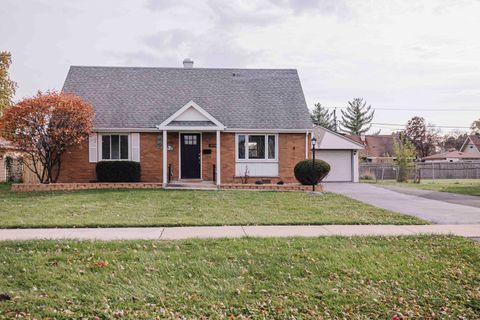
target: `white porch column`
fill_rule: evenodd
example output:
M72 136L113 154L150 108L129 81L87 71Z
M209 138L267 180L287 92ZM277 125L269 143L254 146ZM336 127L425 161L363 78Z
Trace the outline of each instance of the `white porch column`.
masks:
M305 156L307 160L309 157L309 133L307 130L305 140L306 154Z
M220 164L221 159L220 155L221 151L221 146L220 148L221 140L220 138L221 134L220 130L217 130L216 133L216 184L218 187L221 183L221 162Z
M167 136L167 130L163 130L163 142L162 146L163 166L163 173L162 178L163 186L165 186L167 185L168 177L168 155Z
M353 150L352 153L353 168L352 172L353 178L353 182L359 182L359 151L361 150Z

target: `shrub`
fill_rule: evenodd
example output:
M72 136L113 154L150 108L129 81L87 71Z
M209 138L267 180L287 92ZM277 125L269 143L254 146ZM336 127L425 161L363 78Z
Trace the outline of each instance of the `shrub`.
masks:
M141 172L140 163L132 161L102 161L97 163L96 168L96 174L98 182L139 182L140 180Z
M363 180L375 180L376 178L374 173L369 171L364 172L361 176L360 174L360 179Z
M315 160L315 165L312 164L313 160L309 159L305 159L297 163L294 169L294 174L296 178L301 184L305 185L309 185L316 184L322 181L330 171L330 165L326 162L322 160Z

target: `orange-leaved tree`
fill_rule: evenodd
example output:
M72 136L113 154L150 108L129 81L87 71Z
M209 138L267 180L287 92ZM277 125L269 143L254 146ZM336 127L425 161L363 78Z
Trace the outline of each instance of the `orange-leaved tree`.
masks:
M60 92L50 91L45 93L40 92L33 97L22 100L13 107L6 110L0 120L0 134L27 154L27 159L23 162L31 171L35 173L41 183L55 183L60 175L62 156L69 147L79 144L87 139L92 129L93 108L89 104L76 95Z

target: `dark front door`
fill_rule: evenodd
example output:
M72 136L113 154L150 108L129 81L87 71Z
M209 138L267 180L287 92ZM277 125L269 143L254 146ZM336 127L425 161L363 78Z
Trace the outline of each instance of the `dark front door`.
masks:
M200 134L182 133L181 136L181 179L200 179L201 175L200 173L201 165L200 161L201 161Z

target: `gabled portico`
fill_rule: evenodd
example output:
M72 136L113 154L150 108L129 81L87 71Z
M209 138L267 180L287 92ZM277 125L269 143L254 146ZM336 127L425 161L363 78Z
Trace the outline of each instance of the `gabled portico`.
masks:
M215 133L215 163L211 170L215 167L214 178L216 185L220 185L221 181L221 172L220 167L221 159L220 155L221 131L225 131L225 126L219 121L193 101L190 101L178 110L158 126L157 129L162 131L163 144L162 142L163 183L166 187L169 181L168 142L168 132L178 132L178 174L179 180L203 180L203 151L208 152L212 146L210 144L205 150L202 144L204 133Z

